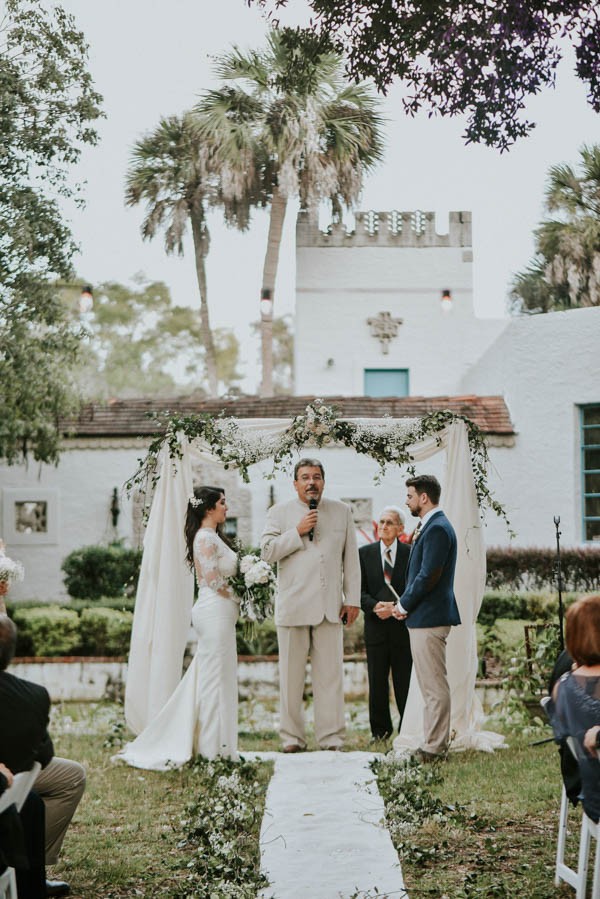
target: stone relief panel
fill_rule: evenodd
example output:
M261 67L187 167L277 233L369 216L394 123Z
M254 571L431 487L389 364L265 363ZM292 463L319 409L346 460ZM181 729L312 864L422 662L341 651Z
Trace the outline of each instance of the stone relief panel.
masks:
M6 543L22 545L49 544L58 542L58 491L53 488L6 488L2 489L3 513L2 518L3 536Z

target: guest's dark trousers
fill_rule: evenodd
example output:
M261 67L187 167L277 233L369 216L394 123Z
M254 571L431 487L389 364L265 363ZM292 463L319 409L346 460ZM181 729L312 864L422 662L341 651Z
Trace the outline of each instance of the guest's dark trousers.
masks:
M18 899L46 899L45 854L45 806L43 801L35 792L31 791L20 812L25 841L25 848L30 868L15 868Z
M390 710L390 698L389 679L391 671L394 695L400 718L398 729L400 731L409 689L412 667L412 659L409 635L405 625L398 627L399 622L394 619L394 623L385 630L385 634L376 642L367 642L366 646L369 687L369 717L372 736L377 739L389 736L394 732Z

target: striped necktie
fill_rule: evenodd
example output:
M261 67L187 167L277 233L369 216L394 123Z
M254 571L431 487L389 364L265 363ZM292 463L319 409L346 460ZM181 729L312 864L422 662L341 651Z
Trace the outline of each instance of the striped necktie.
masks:
M391 548L387 547L384 553L384 577L387 583L390 583L391 581L393 570L391 551Z

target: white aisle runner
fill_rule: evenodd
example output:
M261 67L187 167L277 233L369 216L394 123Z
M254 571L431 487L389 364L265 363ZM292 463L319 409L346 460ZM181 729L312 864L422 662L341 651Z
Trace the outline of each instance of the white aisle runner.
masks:
M272 886L261 893L261 899L385 899L406 897L398 857L384 823L384 805L369 765L374 754L362 752L344 752L318 751L299 754L263 754L276 759L274 774L269 786L261 832L262 869Z

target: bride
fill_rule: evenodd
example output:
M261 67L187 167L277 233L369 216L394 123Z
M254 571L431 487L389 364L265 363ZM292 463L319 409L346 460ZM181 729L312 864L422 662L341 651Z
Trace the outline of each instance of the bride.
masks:
M237 713L238 699L235 625L238 617L239 603L226 580L236 572L237 557L223 531L227 508L224 492L220 487L196 487L188 503L185 525L187 562L196 575L198 598L192 610L192 622L198 638L196 653L182 680L164 707L135 740L114 757L138 768L162 770L181 766L197 753L209 759L219 756L237 760Z

